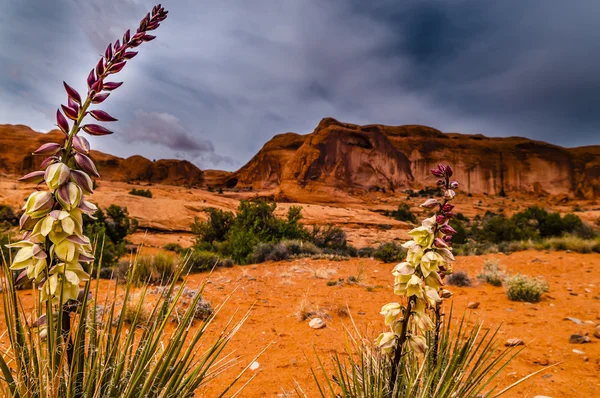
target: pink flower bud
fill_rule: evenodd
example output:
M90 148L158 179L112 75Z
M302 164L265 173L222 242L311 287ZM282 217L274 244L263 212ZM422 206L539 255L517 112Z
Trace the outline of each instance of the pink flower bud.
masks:
M442 238L447 242L451 242L453 237L452 235L446 235Z
M81 104L81 98L78 92L71 87L65 82L63 80L63 84L69 98L70 98L78 104Z
M455 217L455 213L451 212L444 212L443 215L448 219L454 218Z
M91 86L96 82L95 71L96 70L92 69L89 74L87 78L87 80L88 88L91 89Z
M30 183L40 183L44 180L44 176L45 172L43 171L34 171L20 178L19 179L18 181Z
M459 183L457 181L453 181L449 184L449 188L453 189L457 189L459 187Z
M33 152L34 155L51 155L55 154L63 148L60 144L56 143L45 143Z
M438 169L430 169L431 173L436 177L443 177L444 175L443 171L441 171Z
M37 223L38 219L33 218L24 212L19 221L20 230L23 231L27 230L28 231L32 230Z
M442 214L438 214L440 215L436 215L436 223L438 224L442 224L446 221L446 217Z
M123 62L119 62L112 65L108 71L109 74L114 74L119 72L123 69L126 64L126 61L121 61Z
M66 134L68 134L69 129L69 125L67 120L60 111L61 110L57 110L56 116L57 120L57 125L62 132Z
M449 225L450 224L445 224L441 226L440 231L445 234L450 235L452 235L456 233L456 230Z
M72 144L73 142L73 147L76 151L84 154L88 154L90 150L90 145L88 141L83 137L79 136L75 136L73 139Z
M65 115L70 119L75 121L78 117L78 113L76 110L64 105L61 105L61 107Z
M453 170L450 165L447 165L445 168L445 174L447 178L450 178L453 174Z
M83 200L82 200L80 204L79 208L83 213L88 215L89 216L93 216L96 211L98 210L96 205L90 202Z
M80 170L71 170L71 180L75 183L81 188L88 193L93 193L93 183L90 177L84 172Z
M96 177L99 177L99 175L95 165L93 161L88 157L87 156L80 153L76 153L74 157L75 162L79 166L81 170L85 171L88 175L92 175Z
M441 179L439 180L437 180L436 184L440 187L445 185L445 181Z
M104 85L104 90L109 91L111 91L119 87L124 83L122 82L105 82Z
M67 106L72 109L73 109L77 112L79 112L79 106L73 99L69 97Z
M84 131L91 135L96 136L108 135L114 133L102 126L94 124L87 124L82 127Z
M93 96L92 103L97 104L101 103L111 94L109 93L98 93Z
M129 29L124 33L123 38L123 42L126 43L130 41L130 29Z
M97 120L101 122L110 122L117 121L117 119L113 117L106 112L101 110L93 110L89 112L92 117Z
M433 208L439 204L439 202L437 199L431 198L430 198L420 205L420 207L429 209Z
M447 248L448 246L445 241L441 238L435 238L434 243L435 246L439 248Z
M123 58L127 60L129 60L135 57L138 53L134 51L128 51L123 54Z
M442 211L446 212L450 212L454 207L455 206L450 203L446 203L442 208Z
M104 54L105 58L107 61L111 59L112 58L113 50L112 46L113 45L109 44L106 49Z
M100 78L103 74L105 70L105 65L103 57L102 59L101 57L97 64L95 69L96 71L96 75L98 76L99 80ZM94 90L97 91L101 91L99 90Z
M56 156L52 156L47 158L41 163L40 168L45 170L47 167L56 162L59 160Z

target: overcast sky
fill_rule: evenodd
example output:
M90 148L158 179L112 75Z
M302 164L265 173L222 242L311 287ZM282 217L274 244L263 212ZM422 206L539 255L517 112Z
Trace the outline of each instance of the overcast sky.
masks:
M185 158L203 168L238 169L274 135L289 131L308 134L324 116L359 124L425 124L447 132L480 133L490 136L524 136L570 147L600 143L600 41L598 37L600 6L599 0L438 0L371 0L174 0L161 3L171 12L157 31L157 39L140 47L140 54L117 76L126 82L102 105L120 121L110 125L116 134L91 140L95 148L121 156L140 154L152 158ZM108 42L114 42L128 28L134 28L154 3L143 0L0 0L0 123L25 124L39 131L52 130L57 106L65 101L62 80L84 92L86 76Z

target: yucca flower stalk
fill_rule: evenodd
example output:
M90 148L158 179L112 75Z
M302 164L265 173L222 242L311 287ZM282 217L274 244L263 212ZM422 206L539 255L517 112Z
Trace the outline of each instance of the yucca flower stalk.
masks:
M121 86L122 82L106 81L110 76L119 73L138 52L131 51L143 43L155 39L148 32L155 30L167 17L168 12L159 4L143 18L134 34L127 30L121 39L108 45L103 55L89 74L87 80L87 95L83 97L67 83L63 82L67 95L67 104L58 109L56 115L57 126L64 134L64 141L44 144L32 154L46 157L41 163L41 170L31 172L18 180L38 184L45 182L47 189L33 192L26 201L20 223L20 228L24 233L21 241L9 246L19 248L10 266L11 270L22 270L16 281L17 283L29 279L39 290L40 308L45 303L46 313L33 324L42 328L42 334L47 335L47 329L60 325L62 333L53 334L64 337L70 362L72 354L69 313L75 311L78 303L86 299L79 284L90 279L83 265L94 261L90 239L83 232L83 214L92 217L98 208L85 198L94 191L92 177L100 177L96 167L90 156L90 144L79 132L95 136L107 135L113 133L101 124L83 122L88 115L100 122L113 122L118 120L101 109L89 110L93 104L99 104L106 100L112 91Z
M439 178L437 184L443 192L442 200L430 198L420 206L427 209L436 209L436 213L423 221L422 225L408 232L412 239L402 245L408 249L406 260L395 267L392 273L395 279L394 293L404 298L404 304L397 302L387 304L382 307L381 313L384 317L385 323L391 330L382 334L375 340L382 351L391 358L390 388L393 392L403 355L408 351L423 354L429 349L425 332L435 330L433 342L433 365L437 366L437 356L442 319L441 310L442 299L452 296L450 291L443 289L445 276L452 273L452 264L454 258L450 244L455 231L448 223L454 217L452 201L456 195L455 190L458 186L458 182L449 180L454 175L451 166L440 165L430 173ZM435 315L435 324L430 315L432 311Z

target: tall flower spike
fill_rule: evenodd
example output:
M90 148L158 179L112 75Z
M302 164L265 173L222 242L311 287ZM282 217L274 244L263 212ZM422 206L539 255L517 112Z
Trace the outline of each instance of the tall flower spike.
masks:
M46 156L39 169L24 176L19 181L31 183L46 182L48 191L37 191L31 194L25 203L24 212L20 219L20 229L24 231L23 240L14 245L20 249L12 264L12 269L26 269L18 278L35 280L40 290L40 301L50 300L54 305L63 305L62 312L68 311L74 306L66 304L69 300L77 300L80 295L78 282L90 279L79 264L95 260L89 252L91 248L89 239L83 235L83 214L93 217L98 207L86 200L85 195L93 192L93 182L90 176L98 177L99 173L92 159L88 156L90 152L89 142L78 134L82 130L89 134L99 136L113 133L102 125L90 123L82 123L88 115L100 122L113 122L118 120L103 110L89 110L91 105L101 103L109 97L111 91L121 86L122 82L105 82L109 74L119 73L137 53L129 50L155 38L146 32L155 29L166 17L167 13L159 4L142 20L133 41L128 30L123 37L123 42L110 43L86 79L88 90L85 98L69 84L62 82L68 98L66 103L56 111L56 124L66 137L65 142L42 144L33 154Z
M376 341L382 352L392 358L391 387L393 390L399 363L405 350L423 354L428 348L424 333L435 328L429 313L435 314L436 332L440 321L440 306L443 299L451 296L451 292L443 289L443 277L453 271L451 263L454 259L451 247L452 234L456 232L447 222L454 217L453 206L450 202L457 194L452 190L459 185L456 181L450 182L449 178L453 175L452 167L440 164L437 168L431 170L432 175L438 178L437 185L442 189L442 199L428 199L420 206L427 209L437 209L436 214L424 220L422 225L411 230L408 234L412 239L402 245L408 249L406 260L396 266L392 272L394 279L394 293L402 297L405 304L399 303L392 303L384 305L381 312L390 331L382 333ZM433 343L437 349L437 339Z

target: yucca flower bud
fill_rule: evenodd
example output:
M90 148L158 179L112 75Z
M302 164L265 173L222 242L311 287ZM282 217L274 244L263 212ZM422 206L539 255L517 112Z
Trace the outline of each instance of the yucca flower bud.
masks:
M56 192L56 198L63 208L68 211L78 207L80 203L82 195L82 190L76 183L70 182L61 186Z
M422 336L416 335L412 335L407 338L407 342L410 348L415 352L422 354L424 354L428 348L424 337Z
M51 190L55 190L61 185L65 183L69 179L70 175L70 169L66 164L62 163L54 163L47 168L44 176L46 183Z
M435 238L434 242L434 246L438 248L447 248L448 246L445 240L441 238L437 237L439 238Z
M459 183L456 181L452 181L451 183L450 181L449 188L452 189L457 189L459 187Z
M90 145L89 143L84 137L80 136L75 136L73 139L72 144L73 142L73 147L77 152L88 155L90 150Z
M430 169L431 173L436 177L444 177L444 172L438 169Z
M80 170L71 170L71 180L87 193L89 194L93 193L93 183L90 177L84 172Z
M429 209L433 208L439 204L439 202L437 199L431 198L429 199L428 199L423 203L420 206L420 207Z
M445 234L449 234L451 235L456 233L456 230L453 228L448 224L445 224L441 226L440 231Z
M438 214L435 219L437 224L442 224L446 222L446 217L442 214Z
M61 110L57 110L56 116L57 120L57 125L62 132L67 135L69 131L69 124L67 120L60 111Z
M53 155L60 151L63 148L61 144L55 143L45 143L33 152L34 155Z
M74 157L74 159L76 163L83 171L96 177L99 177L99 175L95 165L93 161L88 157L87 156L80 153L76 153Z
M450 200L454 199L454 198L456 195L455 191L449 189L445 191L444 195L444 199Z
M380 314L384 316L386 326L392 325L398 316L402 311L403 307L398 303L388 303L382 307Z
M25 210L25 214L33 218L39 218L50 212L54 204L54 200L53 196L50 192L42 191L37 191L32 193L27 200L23 209Z
M43 171L34 171L20 178L19 179L18 181L30 183L40 183L45 180L44 179L45 172Z
M450 298L453 294L452 292L446 289L443 289L441 295L441 297L445 299Z
M447 203L442 206L442 211L445 212L450 212L455 206L450 203Z
M450 165L447 165L445 168L444 172L446 177L448 178L452 177L453 174L453 170Z
M387 332L380 334L376 341L377 346L378 346L383 354L390 356L395 352L397 342L397 338L395 334L391 332Z

